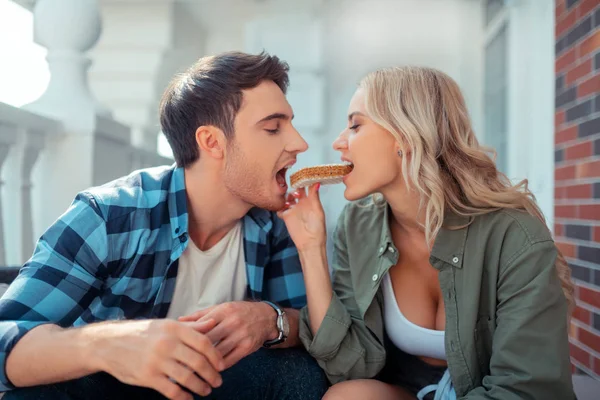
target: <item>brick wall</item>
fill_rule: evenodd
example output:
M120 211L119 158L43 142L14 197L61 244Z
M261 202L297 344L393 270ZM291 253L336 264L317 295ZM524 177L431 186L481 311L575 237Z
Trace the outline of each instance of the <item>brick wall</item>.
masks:
M575 371L586 373L600 380L600 0L556 0L556 62L555 163L555 231L556 241L571 266L573 279L576 284L577 307L575 311L571 328L571 357Z

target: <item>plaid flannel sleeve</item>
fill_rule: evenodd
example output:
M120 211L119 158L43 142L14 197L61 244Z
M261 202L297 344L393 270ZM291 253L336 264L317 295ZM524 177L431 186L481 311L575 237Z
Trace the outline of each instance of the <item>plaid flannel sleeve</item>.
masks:
M80 193L68 209L43 235L38 242L31 259L27 261L14 281L0 300L0 391L14 389L6 374L6 361L10 352L19 340L32 329L42 324L51 323L66 327L71 326L97 295L102 283L96 276L101 268L105 268L108 253L106 225L99 208L91 194Z
M284 222L273 213L273 227L271 233L271 253L269 261L266 267L268 271L267 288L267 294L268 300L272 301L283 307L287 307L299 309L306 305L306 292L302 270L297 250L288 232Z

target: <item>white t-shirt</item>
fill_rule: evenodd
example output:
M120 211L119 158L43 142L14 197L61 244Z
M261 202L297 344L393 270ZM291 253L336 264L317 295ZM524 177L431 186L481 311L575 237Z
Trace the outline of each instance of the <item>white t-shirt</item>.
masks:
M174 319L190 314L201 309L226 302L244 300L246 295L247 281L245 257L243 245L243 236L242 223L241 221L231 230L215 245L206 251L200 250L190 239L186 249L180 257L174 295L166 318Z

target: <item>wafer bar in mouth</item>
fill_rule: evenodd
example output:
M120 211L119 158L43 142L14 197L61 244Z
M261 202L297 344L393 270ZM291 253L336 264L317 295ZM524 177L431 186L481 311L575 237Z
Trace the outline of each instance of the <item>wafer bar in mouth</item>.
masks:
M306 187L316 183L327 184L333 184L342 183L343 177L350 173L353 169L353 164L328 164L323 165L303 168L294 173L290 177L290 181L292 189L297 189L302 187Z

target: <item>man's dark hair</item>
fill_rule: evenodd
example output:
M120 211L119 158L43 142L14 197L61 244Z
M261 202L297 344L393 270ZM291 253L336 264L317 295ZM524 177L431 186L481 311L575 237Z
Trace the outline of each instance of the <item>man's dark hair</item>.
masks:
M198 159L199 153L195 137L196 130L199 126L212 125L222 130L229 139L234 135L234 119L242 104L242 90L254 88L264 81L269 80L277 84L285 94L289 81L288 75L289 65L276 57L264 53L253 55L240 52L227 52L218 55L202 58L184 73L177 75L171 82L165 91L160 104L160 119L161 127L171 147L176 162L179 167L187 167Z

